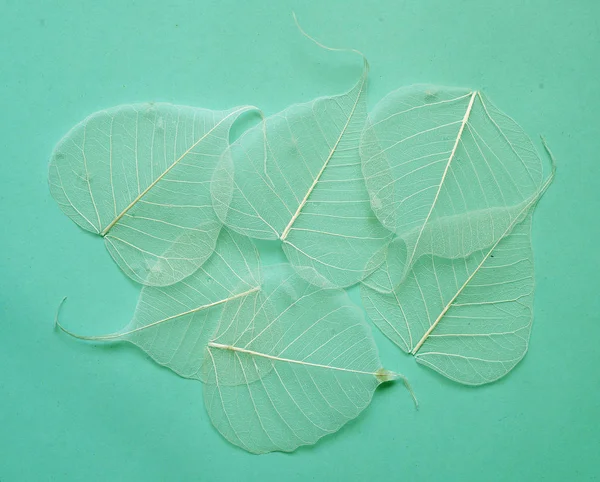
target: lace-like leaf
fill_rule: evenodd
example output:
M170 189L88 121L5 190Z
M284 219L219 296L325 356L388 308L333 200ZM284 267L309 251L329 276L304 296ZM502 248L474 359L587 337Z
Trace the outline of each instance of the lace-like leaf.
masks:
M208 259L214 248L221 225L213 210L210 195L210 181L218 159L228 145L229 129L236 118L253 107L239 107L224 112L175 105L146 103L120 106L95 113L73 128L57 145L50 161L49 183L52 195L64 212L83 229L102 236L111 255L126 275L142 284L161 286L172 284L191 274Z
M263 124L249 130L226 151L215 174L213 194L215 209L224 223L238 232L259 239L282 239L285 255L299 273L314 284L325 287L347 287L359 281L383 260L383 252L391 234L381 226L372 212L361 171L358 141L366 119L365 92L367 65L365 60L364 72L357 84L347 94L317 99L309 103L294 105L266 119Z
M395 233L406 244L406 258L402 275L396 275L397 282L423 254L432 254L448 258L461 258L495 243L519 214L524 204L538 191L542 181L542 162L529 138L513 120L498 110L478 91L428 86L413 86L394 91L383 99L372 112L369 125L364 131L361 146L363 169L373 209L383 225ZM366 281L373 288L382 288L381 281Z
M347 422L357 416L370 402L374 390L381 383L399 376L382 368L372 336L361 312L341 290L322 290L304 281L286 264L267 271L260 304L246 297L226 305L217 331L208 345L203 372L205 406L214 425L230 442L254 453L295 450L299 445L312 444L323 436L336 431Z
M534 283L533 262L530 236L532 211L536 202L552 180L552 175L540 189L539 193L527 203L506 230L491 247L476 251L464 258L444 258L430 254L422 256L411 268L403 282L390 294L362 285L361 296L368 314L385 335L406 352L413 354L419 363L423 363L451 379L465 384L476 385L492 382L505 375L522 359L527 350L533 315L532 307Z
M249 239L223 228L213 254L206 263L192 275L178 283L165 287L144 287L141 292L136 311L131 322L120 332L104 336L86 337L73 334L61 326L64 331L78 338L96 341L128 341L140 347L158 363L171 369L183 377L199 379L206 345L217 327L223 307L242 298L255 299L261 287L258 253Z

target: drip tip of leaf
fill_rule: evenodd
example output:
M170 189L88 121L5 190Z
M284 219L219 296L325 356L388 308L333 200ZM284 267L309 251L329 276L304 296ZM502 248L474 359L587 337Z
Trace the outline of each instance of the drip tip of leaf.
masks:
M321 48L329 51L344 52L349 52L357 54L361 56L364 62L366 70L368 68L368 62L364 54L358 50L350 48L336 48L327 46L323 44L310 35L304 30L300 24L294 11L292 11L292 15L295 23L297 27L301 34Z
M67 299L66 295L61 301L56 311L54 323L54 328L56 329L57 327L64 331L65 331L63 327L61 326L59 322L59 318L60 312L64 303Z
M541 141L544 148L550 159L551 163L551 169L552 169L551 174L552 178L554 176L556 169L556 160L552 152L547 143L546 138L542 135L540 135Z
M70 331L63 326L59 321L60 312L64 304L67 299L66 295L60 302L56 312L54 323L54 329L58 328L63 332L72 337L77 339L89 341L103 341L117 338L121 335L115 334L103 336L85 336L79 335Z

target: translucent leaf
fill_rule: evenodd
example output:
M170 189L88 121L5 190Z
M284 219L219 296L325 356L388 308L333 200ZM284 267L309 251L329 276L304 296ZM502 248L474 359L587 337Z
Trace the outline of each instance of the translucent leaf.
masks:
M412 266L403 282L390 293L384 293L363 285L361 289L361 296L368 314L381 331L403 350L414 355L418 362L430 367L451 379L465 384L476 385L492 382L505 375L522 359L527 350L533 315L532 311L534 279L530 233L532 211L536 202L552 180L551 176L492 246L472 253L464 258L444 258L433 255L422 256Z
M260 453L277 450L290 451L301 445L314 443L324 435L334 432L361 412L370 402L374 390L380 383L401 378L411 390L403 376L382 368L370 330L360 309L340 290L323 290L305 281L288 264L268 267L263 281L257 276L258 256L249 239L223 229L213 256L196 273L179 283L166 287L144 287L133 320L120 332L103 336L87 337L74 334L59 325L62 330L76 338L94 341L128 341L142 348L157 362L185 377L204 381L206 407L214 424L229 441L251 452Z
M199 379L206 344L217 327L223 306L242 298L255 299L260 289L259 262L258 254L251 240L223 228L213 254L203 266L183 281L166 287L144 287L141 292L136 311L131 322L121 331L110 335L86 337L74 334L59 325L64 331L78 338L95 341L128 341L140 347L158 363L168 367L183 377Z
M219 326L209 345L203 372L205 406L214 425L230 442L254 453L295 450L299 445L312 444L322 437L337 430L360 413L370 402L373 393L379 384L399 376L382 368L370 330L359 308L351 303L346 294L339 290L322 290L301 279L288 265L276 267L265 274L262 301L259 305L246 298L225 306Z
M172 284L191 274L208 259L214 248L221 225L213 210L210 195L210 181L218 159L228 145L230 126L241 114L254 108L246 106L224 111L216 111L175 105L146 103L120 106L95 113L76 126L62 139L53 152L50 163L49 180L52 195L64 212L83 229L102 236L113 259L130 278L143 284L161 286Z
M480 92L461 89L417 85L392 92L381 101L373 111L361 142L363 170L373 209L381 222L403 240L406 246L405 272L425 253L449 258L461 258L495 243L521 212L524 204L538 191L542 181L542 162L529 138L513 120L494 107ZM379 281L367 281L371 287L382 287Z
M230 146L223 156L216 172L213 193L215 209L224 223L236 231L255 238L282 240L284 252L292 265L298 269L300 274L313 283L325 287L347 287L359 281L383 260L383 252L391 234L380 225L372 212L361 171L359 151L360 134L366 120L365 91L367 65L365 61L363 74L357 84L346 94L318 99L308 103L294 105L266 119L263 124L249 130Z

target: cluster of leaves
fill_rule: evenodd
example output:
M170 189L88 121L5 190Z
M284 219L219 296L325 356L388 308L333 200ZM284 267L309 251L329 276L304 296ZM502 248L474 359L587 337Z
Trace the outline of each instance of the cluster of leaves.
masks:
M126 340L138 346L158 362L182 376L203 381L205 406L215 427L231 442L251 452L290 451L335 431L367 407L378 384L402 377L383 368L363 312L351 302L343 289L360 282L363 304L371 320L398 346L424 364L461 383L482 385L508 373L526 353L532 318L533 272L530 236L531 212L554 175L544 178L542 162L524 131L477 91L417 85L390 93L367 115L366 88L368 66L365 59L361 78L348 93L292 106L261 121L230 144L230 128L242 114L257 109L248 105L221 112L167 104L125 105L95 113L73 128L56 147L50 163L50 191L64 212L82 228L102 236L112 257L127 276L144 285L131 323L116 334L94 337L72 336L93 340ZM263 267L251 238L279 240L289 263Z

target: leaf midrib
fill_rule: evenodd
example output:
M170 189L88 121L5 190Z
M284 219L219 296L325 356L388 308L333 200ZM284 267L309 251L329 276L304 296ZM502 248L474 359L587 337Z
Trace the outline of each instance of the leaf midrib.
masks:
M531 200L519 213L509 225L505 231L491 247L482 260L472 273L458 290L452 298L446 305L434 322L425 333L418 343L411 351L411 355L416 355L418 351L448 311L459 296L489 258L491 254L498 245L514 228L518 221L522 221L522 215L530 210L541 197L551 183L554 177L554 170L537 193L533 196Z
M410 266L413 260L421 238L426 226L427 225L435 207L451 165L456 153L460 141L474 104L475 99L478 93L477 91L473 91L459 129L454 145L443 173L437 190L430 209L425 220L422 224L419 234L412 250L411 255L406 265Z
M114 225L119 222L122 217L144 196L167 174L200 143L224 122L232 116L242 111L252 109L252 107L243 107L230 113L217 123L199 139L194 143L160 175L141 193L118 215L113 220L105 229L100 232L100 236L105 236Z
M209 342L208 347L240 353L286 363L296 364L306 366L333 370L352 373L362 375L368 375L377 376L378 372L363 371L314 363L286 358L276 356L251 350L230 345L227 345L213 342Z
M288 224L285 228L280 237L281 241L285 241L294 223L300 214L309 197L316 186L334 154L353 117L363 92L364 87L366 80L367 65L363 68L365 69L361 79L361 84L356 99L346 122L329 154L320 170Z

